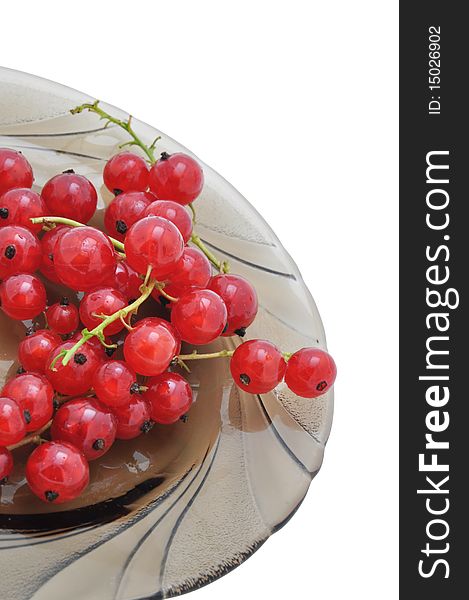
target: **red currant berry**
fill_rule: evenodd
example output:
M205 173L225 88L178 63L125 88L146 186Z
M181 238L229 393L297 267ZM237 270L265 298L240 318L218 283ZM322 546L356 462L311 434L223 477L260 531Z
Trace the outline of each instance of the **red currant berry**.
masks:
M11 398L17 402L23 412L25 420L27 432L35 431L41 428L51 419L53 412L53 404L54 390L51 385L44 376L36 373L23 373L8 381L1 392L3 396Z
M46 291L41 280L34 275L21 273L23 274L11 275L0 284L0 301L2 310L11 318L17 320L27 320L35 317L45 310L46 304Z
M219 295L225 303L228 315L227 324L227 328L223 335L226 336L237 334L243 337L248 326L252 324L257 314L258 306L258 301L256 292L254 288L247 280L240 276L236 275L224 275L220 274L212 278L208 287Z
M145 210L150 205L149 195L145 192L128 192L119 195L110 203L106 209L104 217L104 222L106 229L111 236L119 240L123 241L128 230L133 224L144 216Z
M126 307L128 304L126 297L119 291L113 288L108 287L97 289L86 294L81 301L79 311L81 321L90 331L102 323L104 321L98 315L104 315L109 316ZM105 336L111 336L121 331L124 326L119 318L117 320L105 327L103 332Z
M158 200L151 203L145 210L144 216L158 216L166 219L173 223L178 229L183 237L184 243L188 242L191 236L193 228L193 223L191 217L185 208L176 202L163 200Z
M44 185L41 195L47 207L49 214L56 216L61 216L84 223L88 222L94 214L97 204L97 193L95 188L91 182L84 177L73 172L65 172L55 176Z
M153 421L162 424L170 424L175 422L190 409L193 400L191 388L187 381L180 375L175 373L166 372L154 377L150 378L147 383L148 389L143 396L150 406L150 414Z
M20 342L18 350L18 356L20 363L26 371L44 373L46 369L46 363L49 355L62 341L59 335L49 330L39 330L32 334L26 337Z
M150 416L150 408L148 404L142 397L137 395L132 399L130 403L124 406L113 409L113 412L117 420L117 428L116 439L132 439L137 437L143 433L148 433L152 428L154 424Z
M157 375L166 370L178 350L178 341L162 319L155 318L151 319L146 319L137 324L133 330L127 334L124 344L124 353L125 359L134 370L142 375L149 376Z
M182 345L181 337L179 333L176 329L170 322L158 317L146 317L137 322L135 326L139 326L145 324L150 324L153 326L159 325L166 328L174 338L176 341L176 350L175 355L179 354L181 350L181 343Z
M140 288L143 282L141 276L125 261L117 261L113 286L121 292L129 300L136 300L140 295Z
M22 272L33 273L38 269L42 261L42 257L41 244L37 237L29 230L23 227L14 225L16 226L7 226L0 229L0 280L14 273Z
M106 164L104 168L103 175L104 183L109 190L114 193L117 191L123 192L134 191L143 191L147 189L148 185L148 168L144 159L132 152L124 151L113 156Z
M18 443L20 441L25 437L26 431L26 425L23 412L15 400L8 397L0 397L0 446L7 446Z
M73 303L72 305L67 297L62 297L60 302L54 304L46 310L46 316L47 322L51 330L63 335L72 333L79 327L79 313L77 308Z
M112 446L115 440L117 425L116 419L110 410L98 401L91 398L78 398L61 405L54 417L51 429L52 440L67 442L79 449L84 455L87 460L94 460L104 455Z
M33 181L33 172L30 164L22 154L12 149L0 148L0 196L11 189L18 188L31 188Z
M250 340L238 346L233 355L230 362L230 368L232 376L236 384L244 391L254 394L263 394L271 391L281 382L284 376L286 368L286 363L281 353L276 346L267 341L261 340Z
M124 245L128 264L141 274L146 274L149 264L152 268L152 276L161 279L173 271L182 255L184 247L184 242L178 229L172 222L160 217L146 217L133 224L126 236Z
M187 205L198 197L203 187L204 180L202 168L192 157L182 153L177 153L170 155L166 153L162 153L161 157L156 164L151 167L149 177L149 182L150 190L160 199L171 200L183 205Z
M181 336L182 340L195 345L201 345L210 343L220 336L226 324L227 316L227 312L225 304L218 294L210 290L194 290L180 297L178 302L174 304L171 313L171 321Z
M0 484L5 483L7 479L11 473L13 469L14 465L13 457L10 451L6 448L0 446Z
M89 479L89 466L83 454L71 444L66 442L46 442L37 447L29 456L26 466L26 477L29 487L36 496L45 502L59 504L71 501L78 497L88 485Z
M112 244L108 237L100 231L92 227L85 226L70 229L58 237L54 253L54 265L61 282L71 288L78 291L86 291L113 280L116 266L116 258Z
M210 280L212 273L210 263L203 253L194 248L186 247L181 258L178 262L174 271L168 277L169 282L164 289L170 296L179 297L192 290L206 288ZM157 289L155 293L159 293Z
M42 224L34 224L29 220L34 217L41 217L46 215L46 205L38 194L27 188L21 188L19 189L13 189L5 193L0 199L0 226L7 225L20 225L27 228L36 233L42 230Z
M46 276L50 280L56 283L60 283L60 280L56 272L54 264L54 255L56 244L60 236L72 228L62 225L58 225L44 234L41 240L42 250L42 262L39 268L42 274Z
M140 387L137 381L136 373L125 361L111 360L101 364L93 376L93 387L98 399L106 405L112 408L118 407L129 404L135 394L140 394Z
M63 351L69 350L74 346L75 342L69 341L63 343L53 350L49 356L47 363L46 375L56 391L65 395L74 395L83 394L89 390L94 373L103 360L103 357L87 342L78 349L68 363L64 366L61 357L56 361L52 369L52 364L58 355Z
M332 357L327 352L317 348L303 348L294 353L288 361L285 377L285 381L287 385L293 392L299 396L307 398L314 398L325 394L333 385L336 377L337 371L335 363Z

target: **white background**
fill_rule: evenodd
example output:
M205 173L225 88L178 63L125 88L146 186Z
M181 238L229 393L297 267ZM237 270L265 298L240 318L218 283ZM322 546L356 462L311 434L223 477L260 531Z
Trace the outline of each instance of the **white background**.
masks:
M192 0L136 2L78 0L73 2L4 3L1 16L0 61L5 66L48 77L124 108L180 141L234 184L267 219L297 263L316 300L327 330L329 348L339 365L335 419L323 466L297 516L238 570L192 595L200 600L246 598L397 599L397 80L397 3L386 1L248 1Z

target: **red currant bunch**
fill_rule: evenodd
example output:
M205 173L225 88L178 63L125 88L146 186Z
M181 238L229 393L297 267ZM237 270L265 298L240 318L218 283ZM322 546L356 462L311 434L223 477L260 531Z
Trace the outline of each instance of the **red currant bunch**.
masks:
M105 211L103 226L107 232L86 224L95 216L97 193L92 181L70 170L52 177L40 191L32 190L33 170L23 154L0 148L0 306L5 315L28 326L27 334L18 345L19 371L0 390L0 485L12 474L16 449L39 443L22 466L30 490L42 501L57 504L73 501L86 489L90 476L88 461L99 460L112 446L151 432L154 425L169 427L185 417L196 399L186 375L189 361L227 357L234 383L244 394L269 394L279 385L304 398L315 398L329 391L337 377L334 359L321 348L303 348L292 354L284 352L267 340L243 340L258 312L258 297L253 285L241 275L228 273L228 265L213 254L194 231L190 212L204 185L203 169L194 158L183 153L154 155L155 143L147 147L127 122L125 128L146 157L127 151L114 155L105 165L102 181L115 196ZM199 348L215 342L226 345L225 337L231 337L236 350ZM97 110L97 102L74 110ZM136 318L137 312L145 302L145 318ZM61 295L46 294L50 290L59 285ZM108 119L121 126L125 123L108 115ZM192 346L182 353L181 343Z

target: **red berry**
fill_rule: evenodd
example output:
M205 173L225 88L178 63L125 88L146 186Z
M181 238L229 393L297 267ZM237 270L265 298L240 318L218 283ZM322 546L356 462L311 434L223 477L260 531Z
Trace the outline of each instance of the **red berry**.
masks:
M7 446L18 443L20 441L25 437L26 431L26 424L23 412L16 401L8 397L0 397L0 446Z
M103 357L87 342L78 349L67 364L64 366L61 357L56 361L52 370L51 366L53 361L62 351L66 351L70 349L74 346L75 342L69 341L61 344L50 353L47 364L46 376L52 384L55 390L64 395L76 395L85 393L91 386L92 378L94 373L103 360Z
M145 274L149 264L152 268L152 276L161 280L173 271L182 255L184 247L184 242L178 229L172 222L160 217L146 217L137 222L129 229L124 242L127 261L129 265L141 274Z
M240 276L236 275L224 275L220 274L212 278L208 287L219 295L225 303L227 310L228 317L227 322L227 330L222 334L225 336L236 334L243 336L247 327L253 322L257 314L258 306L258 301L256 292L254 288L247 280Z
M10 451L6 448L0 446L0 485L5 482L8 477L12 471L14 466L13 456Z
M59 504L70 501L78 497L88 485L89 479L89 466L83 454L70 443L62 442L46 442L37 447L31 454L26 465L26 478L29 486L34 494L43 501L55 504Z
M20 225L27 228L36 233L42 230L42 224L34 224L29 220L34 217L41 217L46 215L47 210L46 206L41 197L30 189L26 188L20 188L18 189L12 189L4 194L0 199L0 226L5 225Z
M33 172L30 164L22 154L12 149L0 148L0 196L11 189L18 188L31 188L33 181Z
M53 404L54 390L51 385L44 376L36 373L23 373L8 381L1 392L3 396L11 398L17 402L23 412L25 419L27 432L35 431L41 428L51 419L53 412Z
M20 363L26 371L30 371L40 373L44 373L46 369L46 362L51 351L55 349L62 341L59 335L49 330L39 330L32 334L26 337L20 342L18 350L18 356Z
M145 324L160 325L165 328L169 331L176 341L176 350L175 354L178 355L181 349L181 337L179 333L176 329L170 322L158 317L146 317L137 322L135 326Z
M54 265L62 283L75 290L86 291L113 280L116 264L116 259L112 243L106 235L93 227L85 226L70 229L58 237L54 253Z
M129 300L134 300L140 296L140 288L143 282L141 276L125 261L121 260L117 262L115 273L113 286L121 292Z
M0 280L14 273L22 272L33 273L39 268L42 258L41 244L37 237L29 230L21 226L14 225L4 227L0 229Z
M112 408L119 407L130 403L134 395L139 393L140 390L135 371L129 365L123 361L115 360L111 360L101 364L93 376L93 387L98 399L106 405Z
M281 382L284 376L286 368L286 363L281 353L276 346L267 341L261 340L250 340L238 346L233 355L230 362L230 368L232 376L236 384L244 391L254 394L263 394L271 391Z
M0 284L0 301L2 310L11 318L17 320L25 320L32 319L45 310L46 304L46 291L41 280L34 275L21 273L23 274L11 275Z
M74 304L70 304L68 297L62 297L60 301L50 306L46 311L46 316L47 322L51 330L63 335L72 333L79 327L79 313L77 308Z
M93 460L102 456L111 448L116 436L117 420L109 409L98 401L91 398L78 398L61 405L54 417L51 429L51 436L54 441L68 442L80 450L87 460Z
M88 222L94 214L97 204L97 194L96 190L91 182L83 176L70 172L65 172L55 176L44 185L41 195L47 207L49 214L55 216L61 216L84 223Z
M144 216L145 210L150 204L149 196L153 196L145 192L128 192L119 195L110 203L106 209L104 217L104 223L109 235L119 240L123 241L128 230L133 224Z
M150 408L148 404L142 397L137 395L132 399L130 403L121 407L116 407L113 412L117 420L117 428L116 439L132 439L137 437L143 433L146 433L151 430L154 424L150 417Z
M112 192L121 191L121 192L136 191L143 191L147 189L148 185L148 168L144 159L132 152L124 151L113 156L106 164L104 168L103 175L104 182L107 188Z
M218 294L210 290L194 290L180 297L178 302L174 304L171 313L171 321L178 331L184 341L196 345L208 344L220 336L226 324L227 316L227 312L225 304Z
M209 262L205 255L197 249L186 247L181 258L178 262L174 271L168 277L169 283L165 286L165 290L170 296L179 297L194 289L201 289L206 288L210 280L212 274L212 270ZM154 291L159 295L159 290Z
M42 262L40 268L41 273L47 277L50 280L56 283L60 283L60 280L56 272L54 264L54 255L57 242L60 236L72 228L62 225L58 225L44 234L41 240L42 250Z
M185 208L181 205L175 202L167 200L158 200L151 203L145 210L144 216L158 216L166 219L173 223L177 227L181 234L185 243L187 243L191 236L193 228L193 223L191 217Z
M94 315L105 315L109 316L126 307L128 304L126 297L119 291L113 288L108 287L97 289L86 294L81 301L79 312L82 323L90 330L101 324L104 320ZM111 336L121 331L124 326L119 318L106 327L103 332L105 336Z
M148 389L143 396L150 406L150 414L153 421L163 424L170 424L175 422L188 411L193 401L191 388L187 381L180 375L175 373L166 372L154 377L150 378L147 383Z
M192 157L182 153L177 153L170 155L166 153L162 153L161 157L156 164L151 167L149 177L149 182L150 190L160 199L171 200L183 205L187 205L197 198L203 187L204 180L202 168Z
M317 348L303 348L294 353L288 361L285 376L285 381L287 385L293 392L299 396L307 398L314 398L326 393L333 385L336 377L337 371L335 363L332 357L327 352Z
M175 356L179 346L178 341L162 319L154 318L150 319L146 319L138 323L133 330L127 334L124 344L124 353L125 359L136 372L146 376L152 376L160 374L167 369L171 361Z

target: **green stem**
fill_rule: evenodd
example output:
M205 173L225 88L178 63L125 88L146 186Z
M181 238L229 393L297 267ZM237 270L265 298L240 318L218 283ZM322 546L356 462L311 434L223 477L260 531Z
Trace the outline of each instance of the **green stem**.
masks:
M33 224L42 224L46 225L51 223L67 225L71 227L82 227L87 226L80 222L70 219L64 217L48 216L42 217L36 217L30 219ZM121 242L109 236L108 236L115 248L116 248L122 252L124 252L124 244Z
M194 360L198 360L215 358L230 357L234 354L235 350L223 350L213 353L205 353L205 354L194 352L190 354L186 355L178 355L177 357L178 361ZM284 352L285 353L281 353L287 362L291 357L293 353Z
M161 295L171 302L178 302L179 298L174 297L168 294L164 289L165 286L164 283L158 283L156 287Z
M192 202L188 205L192 213L192 221L195 226L196 223L196 212Z
M99 107L99 100L92 103L85 103L71 110L71 114L78 114L86 110L95 113L101 118L122 128L132 137L132 140L124 145L134 145L140 147L147 156L151 165L155 164L157 160L154 153L156 143L160 139L159 135L150 146L146 145L138 136L133 129L131 125L132 118L130 115L126 121L118 119L109 114ZM194 232L191 237L192 242L201 250L215 267L222 273L229 273L229 262L218 260L215 255L211 252L197 235ZM196 221L196 212L191 202L188 206L192 212L192 218L194 224Z
M213 353L208 353L204 354L195 352L187 355L180 355L176 358L183 361L190 360L198 360L216 358L226 357L230 357L234 354L234 350L223 350Z
M132 118L130 115L126 121L118 119L109 114L99 107L99 101L97 100L93 103L85 103L71 110L70 109L71 114L78 114L86 110L87 110L96 114L101 118L122 128L132 137L132 141L124 145L134 145L140 147L147 157L152 165L156 163L156 159L154 153L155 145L158 138L153 142L151 146L147 146L138 136L131 125Z
M205 255L212 264L222 273L229 273L229 266L228 262L218 260L216 256L210 251L198 235L192 232L191 239L192 243L198 247Z
M65 367L82 345L92 337L96 336L100 339L104 339L104 329L113 322L119 319L124 319L133 312L138 310L139 306L150 296L152 291L157 284L157 280L152 280L145 286L141 286L142 293L140 297L126 307L112 314L105 319L96 327L90 331L87 329L82 330L82 336L65 354L62 359L62 363Z

